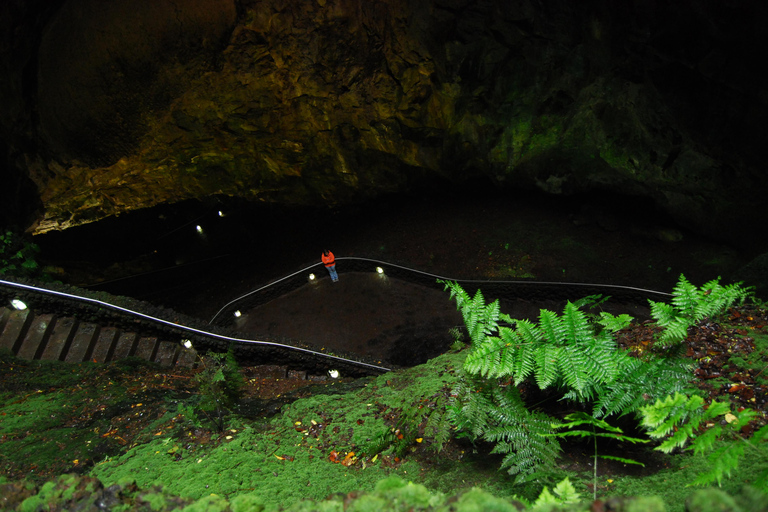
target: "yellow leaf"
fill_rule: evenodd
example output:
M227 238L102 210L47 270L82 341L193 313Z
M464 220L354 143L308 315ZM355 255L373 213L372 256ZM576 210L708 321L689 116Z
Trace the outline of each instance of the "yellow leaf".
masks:
M725 415L725 419L729 424L735 422L733 421L737 421L737 417L734 415L730 413L728 413Z
M275 454L274 456L278 459L281 460L285 460L284 457L279 456Z

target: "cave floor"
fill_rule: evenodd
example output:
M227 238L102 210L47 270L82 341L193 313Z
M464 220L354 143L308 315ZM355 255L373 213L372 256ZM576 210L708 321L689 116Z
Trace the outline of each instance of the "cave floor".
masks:
M528 194L458 193L386 198L360 206L317 212L261 211L232 210L206 224L204 219L195 221L205 225L206 236L201 244L190 227L170 230L157 238L162 243L149 257L101 269L90 263L88 280L99 289L136 298L208 320L226 303L278 278L319 262L321 250L328 246L338 258L345 256L368 257L456 279L513 280L523 278L552 281L618 284L671 292L681 273L696 285L732 273L754 256L686 231L666 220L646 205L629 201L609 203L600 198L563 199ZM409 366L447 348L454 339L448 330L462 322L447 292L418 286L374 274L347 274L339 261L340 282L332 284L325 274L316 282L244 314L237 327L249 337L294 340L325 350L360 354L396 365ZM510 305L512 316L535 318L540 307L557 308L556 304L520 304ZM411 340L422 339L430 348L422 353L413 352ZM119 272L140 274L124 280ZM151 231L133 229L150 239ZM163 269L169 260L178 263Z

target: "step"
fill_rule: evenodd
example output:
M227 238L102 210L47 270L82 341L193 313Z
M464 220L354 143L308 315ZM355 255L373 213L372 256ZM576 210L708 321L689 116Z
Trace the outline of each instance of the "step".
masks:
M160 341L157 349L157 353L154 361L162 366L167 367L173 366L176 362L181 346L177 343L166 341Z
M0 347L9 350L16 355L25 337L34 315L28 310L12 310L0 334Z
M81 322L71 317L58 318L53 314L36 314L29 309L19 310L7 307L0 307L0 348L9 350L18 357L27 360L37 359L75 363L90 361L102 363L124 359L133 356L149 361L155 362L165 367L179 366L184 367L194 367L197 361L197 352L193 349L188 349L176 342L161 340L152 336L143 336L134 332L123 332L119 328L88 322Z
M99 334L100 328L96 323L85 322L80 324L74 336L70 347L65 356L65 361L69 363L78 363L88 360L91 354Z
M16 355L21 359L29 360L38 359L42 354L49 337L53 329L56 317L52 314L43 314L34 316L20 346Z
M92 354L90 356L90 360L97 363L104 363L111 360L120 332L116 327L102 327L99 332Z
M0 307L0 333L3 333L2 332L9 317L10 317L11 309L10 309L6 307Z
M72 343L76 331L78 323L76 319L68 317L58 319L55 323L51 334L40 358L44 360L59 361L63 361Z
M113 355L112 354L113 360L120 360L134 355L138 338L138 334L131 332L125 332L120 334Z
M155 337L143 337L139 339L138 344L136 350L135 356L141 359L148 361L154 361L157 351L158 339Z

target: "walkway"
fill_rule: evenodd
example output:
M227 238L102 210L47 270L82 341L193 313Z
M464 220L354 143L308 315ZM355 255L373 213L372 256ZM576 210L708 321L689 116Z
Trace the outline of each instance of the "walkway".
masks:
M333 284L326 274L295 290L282 295L265 304L241 311L242 316L236 319L234 327L249 337L277 341L299 341L316 350L335 353L357 354L380 364L411 367L447 351L456 338L451 331L453 327L463 327L463 320L448 292L415 284L374 272L340 273L340 281ZM561 311L566 297L561 300L501 300L501 310L515 318L537 319L541 308ZM627 306L613 312L625 312L637 317L647 316L647 309ZM488 294L484 294L490 302L496 298ZM575 301L582 296L569 297Z

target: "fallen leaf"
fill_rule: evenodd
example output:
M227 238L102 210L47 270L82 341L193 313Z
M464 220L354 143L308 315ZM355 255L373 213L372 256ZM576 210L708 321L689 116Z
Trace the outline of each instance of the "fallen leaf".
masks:
M347 466L347 467L352 465L356 462L355 453L353 452L349 452L341 462L342 465Z

